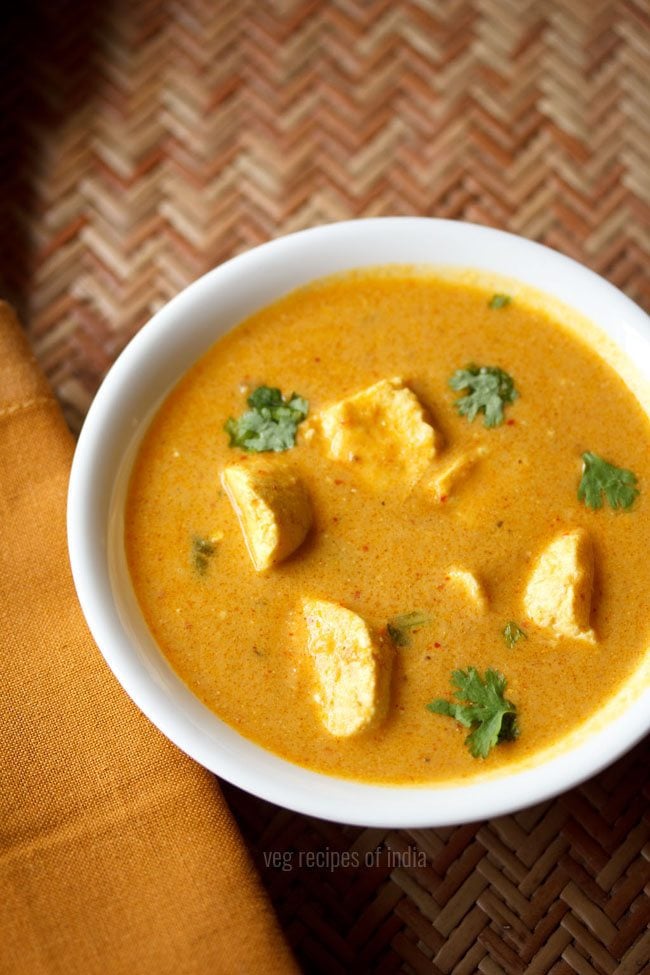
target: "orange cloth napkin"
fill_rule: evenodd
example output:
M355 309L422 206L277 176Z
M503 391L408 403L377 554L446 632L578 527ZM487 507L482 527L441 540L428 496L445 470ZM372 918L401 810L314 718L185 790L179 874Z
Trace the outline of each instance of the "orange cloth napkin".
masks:
M150 975L293 973L297 970L214 777L190 760L163 737L134 706L112 676L89 635L76 598L69 569L65 533L66 489L74 444L46 382L37 367L11 309L0 302L0 902L0 972L15 975Z

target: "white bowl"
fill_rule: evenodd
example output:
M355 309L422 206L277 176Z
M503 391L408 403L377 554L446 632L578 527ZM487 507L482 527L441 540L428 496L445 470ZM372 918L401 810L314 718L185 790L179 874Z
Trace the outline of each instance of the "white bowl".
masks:
M257 309L310 280L355 267L393 263L464 267L504 274L558 298L597 324L603 350L637 392L650 377L650 322L643 312L613 286L572 260L538 244L490 228L445 220L395 217L346 222L311 229L264 244L211 271L172 300L135 337L110 370L93 403L81 433L71 473L68 504L68 538L73 575L81 606L93 635L110 668L129 696L164 734L199 763L248 792L300 812L351 824L403 827L449 825L503 814L548 798L579 783L621 755L650 730L650 687L642 695L623 697L587 735L572 736L562 751L541 756L535 766L460 785L399 787L364 784L307 771L246 740L201 704L170 668L144 623L130 584L123 550L123 510L127 481L137 446L154 410L183 373L223 333Z

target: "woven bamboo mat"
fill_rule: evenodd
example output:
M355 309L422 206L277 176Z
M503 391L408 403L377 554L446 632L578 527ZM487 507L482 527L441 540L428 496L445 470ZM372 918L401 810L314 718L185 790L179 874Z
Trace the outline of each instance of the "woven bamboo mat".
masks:
M2 225L0 293L17 303L73 428L78 428L106 368L151 313L200 273L233 254L281 233L326 221L377 213L441 215L499 226L547 243L593 267L642 304L650 307L650 121L650 8L645 0L207 0L25 3L5 18L0 43L0 191ZM291 941L307 973L361 973L623 975L650 971L648 794L650 749L645 744L578 790L514 816L452 829L391 831L345 828L289 813L228 788L227 792ZM305 857L327 853L319 868ZM347 852L351 864L330 869Z

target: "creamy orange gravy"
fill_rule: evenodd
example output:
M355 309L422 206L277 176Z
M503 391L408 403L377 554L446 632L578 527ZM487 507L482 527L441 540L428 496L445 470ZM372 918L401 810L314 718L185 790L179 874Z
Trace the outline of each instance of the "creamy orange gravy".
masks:
M182 379L160 408L145 436L134 465L126 508L126 551L134 588L148 625L164 655L195 694L242 735L305 767L360 780L409 784L466 778L503 765L523 762L569 733L604 705L643 660L650 638L646 596L650 588L649 532L650 422L618 374L577 336L518 296L506 309L489 309L490 291L414 270L379 269L327 279L292 293L248 319L216 343ZM479 467L442 506L417 489L405 501L387 492L376 494L355 480L353 469L327 458L318 438L307 439L301 427L296 448L272 458L295 465L311 491L316 521L306 543L290 559L265 573L254 572L234 513L219 483L220 470L245 454L230 448L222 424L245 410L244 386L270 385L307 397L312 418L320 409L383 378L402 375L427 408L448 452L484 444L489 450ZM313 680L299 608L301 595L339 601L381 631L390 617L417 609L433 617L395 657L389 718L377 729L349 739L334 739L322 728L313 703ZM596 576L592 621L598 644L552 638L530 626L528 638L509 650L501 632L507 620L522 620L522 594L533 560L555 533L583 525L595 540ZM496 747L484 762L472 758L464 744L466 729L424 708L432 698L450 695L450 671L470 666L499 669L508 679L507 696L519 706L520 739ZM502 367L513 376L521 397L505 412L511 423L487 430L480 415L472 424L457 414L448 377L470 361ZM637 473L641 493L630 513L586 509L575 497L585 449ZM472 614L444 577L454 564L474 571L485 581L490 607L484 615ZM204 576L197 573L191 559L192 537L224 534Z

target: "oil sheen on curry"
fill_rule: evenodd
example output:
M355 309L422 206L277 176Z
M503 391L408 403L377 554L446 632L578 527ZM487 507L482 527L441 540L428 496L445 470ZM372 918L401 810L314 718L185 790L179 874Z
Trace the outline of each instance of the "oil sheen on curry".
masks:
M501 294L472 279L398 267L356 272L315 282L253 315L217 342L181 380L157 412L141 444L131 477L126 510L126 549L133 585L149 628L175 671L208 707L247 738L304 767L359 780L408 784L457 780L528 762L572 732L604 706L643 661L648 644L649 534L650 427L647 416L622 379L583 339L519 286Z

